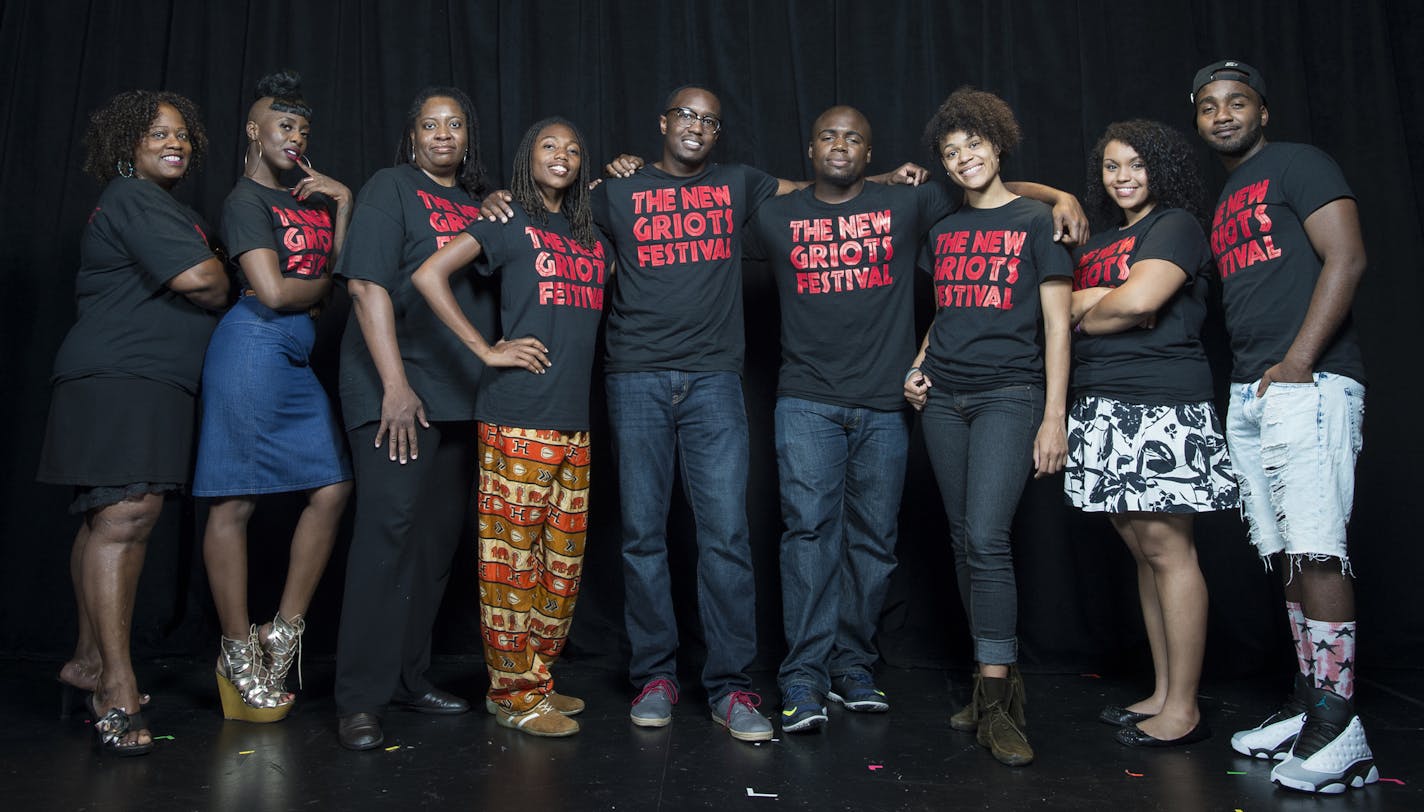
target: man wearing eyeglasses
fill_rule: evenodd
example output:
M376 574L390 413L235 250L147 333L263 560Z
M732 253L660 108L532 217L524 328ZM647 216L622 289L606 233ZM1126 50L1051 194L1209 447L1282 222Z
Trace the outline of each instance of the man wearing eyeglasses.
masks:
M615 161L613 175L593 191L594 218L616 246L619 267L607 327L606 387L621 496L626 625L632 649L630 678L641 690L629 714L634 725L656 727L668 725L677 696L676 657L678 638L667 559L667 524L674 466L677 462L696 524L698 604L708 655L701 675L714 719L741 741L762 741L772 738L772 724L755 710L760 701L745 670L756 657L754 585L746 511L748 432L741 378L744 356L741 263L743 225L763 201L807 185L775 178L746 165L710 163L709 157L722 129L719 98L706 88L686 85L670 93L658 122L664 138L661 159L647 166ZM902 167L901 177L918 179L916 172Z

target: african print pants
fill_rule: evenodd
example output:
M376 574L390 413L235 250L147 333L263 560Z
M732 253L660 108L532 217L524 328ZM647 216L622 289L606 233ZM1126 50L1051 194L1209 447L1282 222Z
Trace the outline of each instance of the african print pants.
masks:
M512 713L523 713L536 705L554 688L550 669L566 644L580 584L587 523L590 452L589 434L516 428L478 423L479 484L478 488L480 615L484 652L490 679L489 698Z

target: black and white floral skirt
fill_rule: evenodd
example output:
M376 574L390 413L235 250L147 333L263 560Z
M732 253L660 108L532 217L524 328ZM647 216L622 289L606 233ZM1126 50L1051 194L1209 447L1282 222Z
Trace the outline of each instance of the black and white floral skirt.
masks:
M1127 512L1194 513L1238 508L1239 494L1221 425L1211 402L1164 406L1132 404L1104 397L1088 396L1077 399L1070 409L1068 421L1069 456L1065 473L1065 495L1070 503L1084 511L1118 513Z

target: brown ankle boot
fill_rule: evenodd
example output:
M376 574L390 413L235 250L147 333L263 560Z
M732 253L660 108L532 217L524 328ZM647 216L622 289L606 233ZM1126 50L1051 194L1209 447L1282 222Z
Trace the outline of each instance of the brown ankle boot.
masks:
M1014 722L1009 709L1014 703L1015 688L1011 677L1000 678L982 677L982 708L980 712L977 730L977 740L983 746L988 747L995 758L1007 766L1023 766L1032 762L1034 754L1021 725ZM1022 705L1022 697L1017 704Z
M973 687L970 702L950 717L950 724L953 730L972 732L977 731L982 705L982 688L980 675L976 672L973 676Z

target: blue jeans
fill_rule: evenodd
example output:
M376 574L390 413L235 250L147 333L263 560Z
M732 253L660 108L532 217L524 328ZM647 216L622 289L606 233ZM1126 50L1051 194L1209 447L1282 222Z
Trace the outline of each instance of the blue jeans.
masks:
M697 534L697 601L708 654L701 678L711 701L752 686L745 672L756 656L754 586L746 510L748 430L740 375L728 372L704 373L655 371L608 374L606 383L613 448L618 470L622 524L622 553L625 588L625 621L632 651L630 678L637 688L656 677L676 682L677 629L667 562L667 523L675 463L679 463L686 498L692 509Z
M933 388L922 414L924 435L948 519L959 588L974 638L976 662L983 664L1011 664L1017 662L1017 596L1010 541L1010 527L1032 465L1032 443L1043 417L1044 395L1040 387L1019 385L978 392L959 392Z
M872 642L895 561L894 552L908 447L909 415L907 410L886 411L839 406L790 397L779 397L774 412L782 514L786 529L781 539L780 556L784 626L789 650L777 676L783 695L791 684L805 684L824 695L830 688L830 677L871 669L878 654Z

